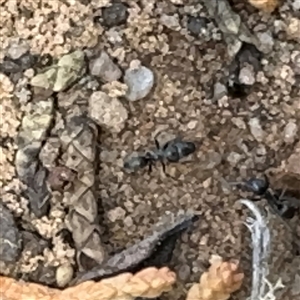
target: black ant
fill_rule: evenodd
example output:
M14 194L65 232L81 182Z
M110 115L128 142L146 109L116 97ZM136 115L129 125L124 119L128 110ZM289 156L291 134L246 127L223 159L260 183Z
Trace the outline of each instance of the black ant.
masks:
M236 186L241 189L247 191L254 193L254 197L250 198L250 200L255 201L259 201L263 198L265 198L268 204L274 212L283 218L288 219L293 218L297 210L300 206L300 200L296 198L289 196L285 195L285 190L275 190L271 189L268 177L264 174L264 178L251 178L248 180L242 182L230 183Z
M292 219L295 215L297 211L300 207L300 199L286 195L285 194L286 190L275 190L271 189L268 177L265 174L263 179L259 178L251 178L248 180L241 182L230 183L234 185L243 190L254 193L254 197L251 197L250 200L255 201L259 201L263 198L265 198L272 211L281 217L281 220L287 229L291 231L294 238L292 243L294 248L295 254L300 256L300 239L296 231L286 221L286 219Z
M166 168L165 161L172 162L177 162L181 159L195 152L196 148L195 144L192 142L184 141L183 142L181 138L177 137L167 142L162 147L156 138L154 139L156 147L156 149L147 151L143 154L129 158L124 160L124 168L125 168L134 172L147 166L148 166L148 173L152 172L152 168L154 164L158 161L162 164L163 171L166 175Z

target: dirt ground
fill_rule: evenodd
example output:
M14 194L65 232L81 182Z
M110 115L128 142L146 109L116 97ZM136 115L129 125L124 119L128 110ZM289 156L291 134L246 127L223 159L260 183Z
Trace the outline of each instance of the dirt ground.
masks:
M190 284L198 280L202 272L206 270L210 254L217 254L223 257L240 259L247 278L242 289L231 298L243 300L250 294L251 276L251 241L249 232L243 223L250 212L236 202L242 194L229 188L227 182L251 177L278 166L292 154L299 139L300 121L300 1L286 1L275 14L267 15L258 11L243 1L231 1L232 6L255 36L260 36L264 47L271 49L264 54L262 64L249 93L244 97L235 97L228 91L218 99L214 96L215 83L222 83L227 74L230 60L222 34L200 0L178 1L172 0L122 1L130 7L126 22L121 21L117 26L101 23L104 17L102 8L111 1L76 1L74 8L62 9L65 1L51 0L49 5L61 22L61 26L55 27L55 18L42 19L48 6L36 8L30 0L23 1L19 9L6 0L0 2L2 20L0 30L4 37L2 59L6 55L10 45L18 35L27 42L31 53L39 56L49 54L54 61L71 50L86 49L89 62L103 48L114 59L114 63L124 71L135 58L154 73L154 86L144 99L132 101L117 96L128 114L117 133L110 129L115 125L102 126L97 139L96 197L99 207L101 238L107 253L112 254L129 246L151 233L151 228L166 211L176 212L192 208L202 216L190 232L183 234L176 247L170 267L176 270L179 279L174 291L162 296L160 300L183 299ZM52 209L48 215L38 218L27 207L27 201L22 192L25 188L17 177L15 167L15 154L18 149L17 138L22 118L28 112L27 108L38 96L29 83L37 70L34 64L27 69L8 74L11 82L2 79L2 110L1 146L2 150L1 199L13 213L19 227L39 235L46 243L45 250L36 255L23 251L18 263L1 265L1 273L33 280L29 274L37 269L39 260L49 267L46 283L55 285L55 270L58 266L75 263L75 251L63 239L68 235L64 221L66 212L59 202L63 193L56 191L50 203ZM154 136L158 133L178 135L197 144L197 151L182 162L167 165L167 170L174 178L163 176L159 163L149 175L146 169L130 175L123 170L123 158L133 151L142 151L154 147ZM300 296L300 257L294 255L291 244L292 236L275 215L271 215L272 249L269 278L272 283L281 278L286 288L277 294L279 300L295 299ZM52 129L45 134L43 147L60 143L57 132L65 126L64 121L75 111L88 111L88 98L97 89L114 94L115 85L103 87L103 82L87 73L69 88L54 95ZM188 26L191 16L199 18L203 27L197 36L193 35ZM48 34L40 36L35 33L38 18ZM50 158L49 168L54 167L58 160ZM17 25L15 32L3 22ZM299 222L298 215L291 222L295 227ZM72 32L66 27L72 18ZM64 36L65 40L59 41L59 36ZM172 21L165 16L173 16ZM120 85L125 83L119 78Z

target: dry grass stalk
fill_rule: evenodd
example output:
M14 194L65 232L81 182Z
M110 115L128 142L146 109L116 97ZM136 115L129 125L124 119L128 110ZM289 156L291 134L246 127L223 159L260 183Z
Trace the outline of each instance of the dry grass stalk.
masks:
M200 279L200 282L193 285L189 291L186 300L225 300L230 298L231 293L237 291L241 286L244 278L244 274L238 270L239 262L233 259L231 262L224 262L222 258L218 256L213 256L211 260L210 259L211 266L207 272L203 273Z
M250 4L259 9L266 12L270 13L274 11L279 5L280 4L280 0L248 0Z
M0 276L0 299L11 300L131 300L137 297L154 298L158 297L164 292L170 291L176 280L176 275L166 267L159 269L152 267L151 268L147 268L135 274L125 273L106 279L104 279L98 282L90 281L85 282L73 287L62 290L53 289L42 285L17 281L11 278Z
M257 206L251 201L243 199L239 201L248 207L251 211L255 217L255 218L248 217L245 224L251 232L253 252L252 269L252 284L251 295L249 300L275 300L276 298L274 294L275 291L283 287L280 279L274 286L266 279L269 274L268 262L270 253L270 241L271 243L270 233L269 229L265 220ZM268 293L266 290L268 286Z

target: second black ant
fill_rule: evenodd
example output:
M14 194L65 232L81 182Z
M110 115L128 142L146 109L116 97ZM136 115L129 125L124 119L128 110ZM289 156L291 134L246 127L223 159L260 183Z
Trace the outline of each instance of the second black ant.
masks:
M242 190L254 193L254 197L249 199L253 201L258 201L262 199L262 198L266 199L268 204L272 210L282 218L289 219L293 218L296 212L300 207L300 200L296 198L289 196L285 194L285 190L275 190L271 188L268 177L264 174L264 178L256 178L254 177L242 182L230 183L236 186Z

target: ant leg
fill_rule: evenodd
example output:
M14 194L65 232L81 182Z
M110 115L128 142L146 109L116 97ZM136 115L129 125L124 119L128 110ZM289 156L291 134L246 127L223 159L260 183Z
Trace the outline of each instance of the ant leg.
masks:
M152 171L153 169L153 165L152 162L149 162L148 173L149 175Z
M166 168L166 166L164 162L162 161L161 160L162 169L164 174L167 175Z
M154 138L155 144L157 149L160 149L160 146L158 141L156 137L155 140Z
M253 196L248 198L250 199L249 200L253 201L254 202L261 201L262 200L261 197Z

